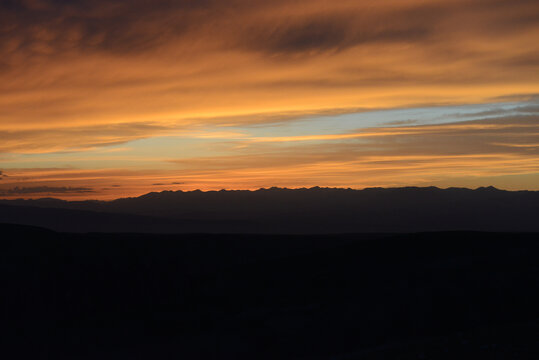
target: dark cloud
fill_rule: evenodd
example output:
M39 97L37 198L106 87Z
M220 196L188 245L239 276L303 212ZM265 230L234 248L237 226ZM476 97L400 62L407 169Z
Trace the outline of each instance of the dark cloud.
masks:
M413 119L409 119L405 120L399 120L387 122L386 125L399 126L417 125L418 121Z
M403 42L415 42L422 39L426 39L434 30L436 22L442 14L440 9L432 7L420 7L416 9L399 12L367 9L363 11L331 13L327 14L322 13L303 17L296 17L283 20L270 19L267 23L254 24L244 36L247 40L247 47L277 54L333 50L341 50L358 45L372 43Z
M520 106L507 108L500 108L482 111L478 112L464 113L458 113L445 116L448 118L454 117L461 118L476 118L499 117L503 116L507 117L514 114L519 115L526 115L539 114L539 103L531 101Z
M306 51L314 49L323 50L336 48L342 46L347 40L347 24L337 19L310 19L301 23L294 23L287 25L279 26L274 29L269 27L256 29L258 32L251 41L248 42L248 46L254 48L259 47L270 52L285 52Z
M177 47L194 42L220 47L233 46L272 53L292 53L341 49L366 43L403 41L412 43L436 36L440 42L440 25L453 25L485 32L518 31L524 27L535 26L539 20L539 4L529 1L477 1L470 3L443 1L432 4L421 2L388 6L368 6L363 4L329 7L318 1L299 1L295 2L232 0L226 2L214 0L144 0L122 1L88 0L65 1L53 0L31 0L23 1L5 0L0 3L0 39L4 45L0 47L0 51L4 56L24 52L33 54L48 55L73 51L102 51L117 54L140 52L173 42ZM531 53L513 61L535 65L535 57ZM473 15L454 24L452 20L466 13ZM305 11L293 11L293 7L302 7ZM262 15L267 8L270 15Z
M173 185L177 185L186 184L182 182L171 182L169 183L153 183L152 186L162 186Z
M34 0L22 1L9 0L0 2L0 38L1 42L0 49L4 56L21 54L47 56L57 55L63 53L101 51L117 54L126 54L143 51L164 44L172 38L186 33L191 26L200 23L200 17L206 10L214 7L214 1L171 1L167 0L147 1L143 0L125 1L101 1L97 0L57 1Z
M14 195L37 194L44 194L48 193L55 194L66 194L81 193L81 194L94 192L93 188L83 187L58 187L40 186L35 187L16 187L9 189L4 190L0 190L0 195L4 196L9 195Z

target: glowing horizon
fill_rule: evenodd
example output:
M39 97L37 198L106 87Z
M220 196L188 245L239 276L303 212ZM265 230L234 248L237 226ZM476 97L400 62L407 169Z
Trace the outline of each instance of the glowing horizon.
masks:
M539 190L539 5L535 1L392 0L382 2L351 0L332 2L318 0L144 1L117 2L81 0L11 0L0 3L0 198L37 198L48 196L66 199L110 199L164 190L258 189L264 187L383 187L406 186L475 187L492 185L502 189Z

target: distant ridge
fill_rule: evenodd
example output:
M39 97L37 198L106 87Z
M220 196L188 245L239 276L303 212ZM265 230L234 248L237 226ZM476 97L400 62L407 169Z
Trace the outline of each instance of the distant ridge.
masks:
M49 198L34 200L0 200L0 221L43 226L63 231L65 227L61 218L67 216L77 223L76 231L207 232L305 233L392 232L444 231L461 230L494 231L539 231L539 191L505 191L490 186L475 189L459 188L416 187L351 189L318 187L293 189L271 187L256 190L184 191L151 192L141 196L107 201L68 201ZM50 209L63 210L55 215L54 226L48 225L42 216L51 217ZM19 207L16 217L13 212L14 207ZM47 208L48 214L37 214Z
M360 193L381 192L430 191L456 191L479 192L489 191L494 192L517 193L539 193L539 191L529 190L507 190L499 189L493 186L484 186L473 189L460 187L456 187L440 188L435 186L423 187L410 186L404 187L369 187L361 189L330 187L323 187L315 186L308 188L293 188L279 187L261 188L254 190L239 189L203 190L198 189L185 191L181 190L165 190L157 192L153 191L142 195L131 197L119 198L112 200L65 200L52 197L46 197L35 199L26 199L22 198L12 199L0 199L0 203L15 205L40 206L66 208L88 208L97 207L101 204L117 203L127 201L161 198L166 196L184 194L204 194L227 193L242 194L255 193L266 193L317 192L341 192Z

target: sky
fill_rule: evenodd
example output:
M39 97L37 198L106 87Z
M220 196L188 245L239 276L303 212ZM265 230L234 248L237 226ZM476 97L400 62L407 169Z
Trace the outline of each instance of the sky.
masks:
M274 186L295 188L317 186L353 188L411 186L467 187L492 186L513 190L539 190L539 2L533 0L165 0L1 0L0 5L0 198L110 199L166 190L254 189Z

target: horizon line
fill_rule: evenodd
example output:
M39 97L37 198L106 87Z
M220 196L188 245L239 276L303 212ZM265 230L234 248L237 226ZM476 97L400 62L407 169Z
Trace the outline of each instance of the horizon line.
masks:
M25 197L9 198L4 198L0 197L0 201L27 201L54 200L68 202L82 202L86 201L97 202L110 202L125 199L137 199L152 194L175 193L208 193L231 192L246 192L253 193L263 191L277 191L320 190L360 191L373 190L393 190L416 189L452 190L452 189L473 191L482 190L492 190L502 192L538 192L538 190L521 189L515 190L500 189L492 185L485 186L481 186L474 188L453 186L445 187L433 186L406 186L384 187L368 187L362 188L340 187L321 186L303 187L280 187L276 186L268 187L263 187L256 189L231 189L209 190L193 189L195 190L170 190L152 191L136 196L130 196L104 200L94 199L62 199L51 196L46 196L38 198ZM30 196L32 193L28 193Z

